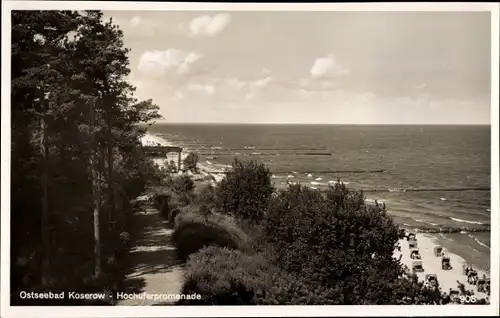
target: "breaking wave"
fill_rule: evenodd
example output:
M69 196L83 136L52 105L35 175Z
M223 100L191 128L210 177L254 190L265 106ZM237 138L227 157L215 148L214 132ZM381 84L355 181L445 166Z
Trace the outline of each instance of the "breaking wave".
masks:
M453 241L453 239L447 237L441 233L439 233L439 236L446 240L451 241Z
M327 182L330 184L335 184L339 183L339 182L335 180L331 180ZM346 184L344 185L350 184L350 182L342 181L341 179L340 183Z
M415 221L420 223L424 223L429 224L435 226L439 225L438 224L430 222L428 222L418 219L412 219Z
M474 224L483 225L484 223L476 221L463 220L461 219L450 217L450 219L457 222L464 223Z
M474 239L479 245L484 247L486 248L490 248L489 246L482 242L474 236L470 234L468 236L472 239Z

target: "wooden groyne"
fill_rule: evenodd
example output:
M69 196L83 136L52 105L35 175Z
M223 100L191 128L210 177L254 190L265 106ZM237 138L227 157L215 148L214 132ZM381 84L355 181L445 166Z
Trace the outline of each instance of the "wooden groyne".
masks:
M451 192L474 191L491 191L490 187L462 187L458 188L374 188L362 189L363 192Z
M389 171L386 169L363 169L359 170L312 170L300 172L295 173L298 175L301 174L325 174L346 173L383 173ZM280 170L273 170L274 173L290 173L290 171Z
M420 192L452 192L475 191L490 191L490 187L463 187L461 188L373 188L355 189L353 190L362 191L368 193L381 192L389 193ZM318 190L322 191L329 191L325 188Z
M282 170L272 170L273 173L278 174L292 174L296 176L303 175L311 173L312 174L330 174L353 173L383 173L389 171L386 169L376 169L372 170L311 170L307 172L293 172ZM209 171L212 173L219 173L224 174L228 172L228 171L223 170L215 171ZM377 192L384 192L383 190L388 190L386 189L371 189L374 190L381 190ZM390 191L385 191L385 192L389 192ZM376 191L372 191L370 192L374 192Z
M309 156L331 156L332 154L333 153L325 152L305 152L283 153L263 153L254 152L250 153L243 153L239 155L254 156L290 156L294 155ZM201 152L200 155L209 156L231 156L235 155L234 153L224 152Z
M405 225L398 225L402 228L414 230L418 230L419 233L427 233L431 234L444 233L442 234L451 233L471 233L486 232L490 232L491 230L490 226L486 225L483 227L440 227L434 228L424 227Z
M311 148L303 147L305 148L300 147L291 149L291 148L265 148L260 147L250 148L211 148L203 147L205 148L200 148L200 150L207 151L211 150L218 151L216 150L229 151L324 151L327 149L325 148Z

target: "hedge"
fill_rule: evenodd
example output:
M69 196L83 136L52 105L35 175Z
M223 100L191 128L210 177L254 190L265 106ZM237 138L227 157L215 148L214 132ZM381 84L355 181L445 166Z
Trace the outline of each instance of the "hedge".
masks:
M200 208L196 206L189 206L184 208L180 214L178 214L175 220L173 240L177 248L178 254L181 259L187 259L188 256L196 252L206 246L212 245L247 251L250 249L251 243L250 237L238 227L234 219L230 216L215 214L203 215L199 212Z

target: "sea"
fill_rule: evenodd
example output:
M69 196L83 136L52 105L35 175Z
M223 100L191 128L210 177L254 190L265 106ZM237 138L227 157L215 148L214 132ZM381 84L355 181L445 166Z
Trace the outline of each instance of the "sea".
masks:
M365 192L367 201L385 203L388 212L398 224L419 229L460 228L456 233L435 233L435 237L444 247L480 268L488 270L490 265L490 247L491 193L490 189L491 161L491 126L377 125L303 125L241 124L161 124L150 125L148 132L189 151L198 151L202 163L212 165L230 165L235 157L263 162L273 172L273 180L277 188L286 186L287 182L298 182L320 190L339 180L352 189L366 189L374 192Z

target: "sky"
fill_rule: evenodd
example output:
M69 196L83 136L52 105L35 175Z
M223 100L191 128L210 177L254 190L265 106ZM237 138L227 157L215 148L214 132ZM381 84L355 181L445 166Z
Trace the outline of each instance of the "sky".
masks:
M137 87L136 96L141 99L152 99L167 122L216 123L401 124L490 124L491 66L491 33L489 12L361 12L319 11L315 12L243 11L200 12L190 11L104 11L106 18L112 17L124 32L124 46L130 49L130 82Z

